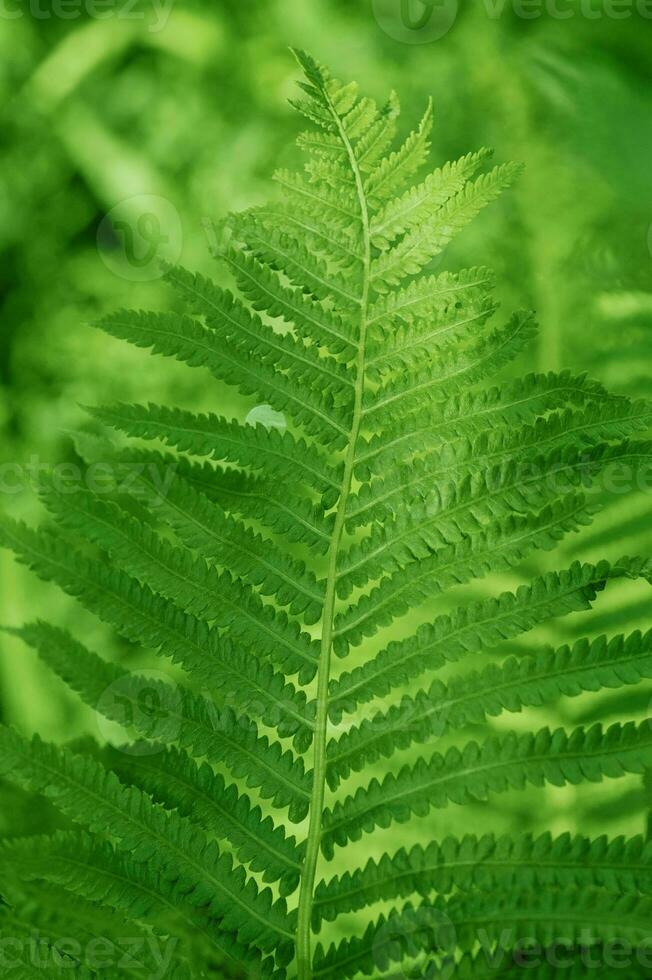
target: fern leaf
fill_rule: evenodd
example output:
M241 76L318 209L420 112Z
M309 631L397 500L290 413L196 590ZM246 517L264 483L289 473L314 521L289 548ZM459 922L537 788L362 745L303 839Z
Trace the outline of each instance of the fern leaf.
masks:
M81 532L124 564L130 573L142 578L172 595L184 573L181 569L188 553L170 546L146 525L112 502L104 500L85 490L78 489L68 495L60 495L51 486L43 488L44 499L52 513L65 528ZM289 605L292 612L303 613L307 621L319 615L320 590L307 573L305 583L303 566L293 567L293 561L279 554L275 563L273 545L267 546L261 538L226 516L222 523L227 527L222 537L217 522L212 533L224 551L227 562L234 555L235 571L265 594L274 594L282 605ZM187 531L190 536L196 526L202 527L199 516L204 506L213 509L216 518L221 515L218 507L188 488L178 495L191 507L196 502L196 512L180 518L179 511L187 512L171 498L172 489L165 496L166 508L174 511L178 530ZM268 563L261 558L264 550L271 556ZM191 590L189 581L185 590L190 597Z
M350 641L358 642L361 635L373 635L380 626L387 625L423 600L433 597L448 588L482 577L492 571L509 569L536 548L549 550L566 534L590 522L592 512L583 494L568 494L565 498L532 514L513 516L495 521L485 530L463 539L460 543L437 549L435 544L421 543L412 561L396 562L396 570L335 620L340 652L345 653ZM366 555L357 567L351 566L339 587L340 594L347 597L354 581L368 582L387 566L369 561ZM390 554L387 562L394 562Z
M290 806L290 819L299 821L304 815L310 793L310 776L305 774L302 760L295 760L290 752L283 752L279 743L258 736L256 725L244 715L236 715L231 708L220 709L212 702L184 688L135 674L115 664L107 663L64 632L42 623L19 631L19 635L38 650L40 656L86 703L110 719L128 727L132 727L146 738L177 743L190 749L196 757L204 757L211 763L224 764L237 776L245 778L248 786L257 788L263 798L270 798L274 807Z
M398 284L409 276L419 274L431 259L442 251L449 242L488 204L499 196L502 191L514 181L520 172L520 168L512 165L503 165L467 184L435 213L407 233L399 242L374 260L371 272L371 281L378 292Z
M42 980L44 975L42 965L38 962L34 962L35 956L42 952L38 947L30 946L29 942L22 943L18 942L18 948L15 955L11 957L12 969L12 980ZM54 960L48 968L48 980L57 980L57 978L70 978L70 980L93 980L96 975L90 970L67 959L60 960L57 953L47 947L48 958ZM8 938L15 941L16 937L11 920L2 938Z
M237 931L242 943L258 945L263 950L276 949L281 958L288 960L294 939L284 902L273 903L269 889L260 893L252 880L247 881L242 869L235 869L228 855L220 855L215 845L208 843L202 833L172 813L165 813L151 804L149 798L136 789L123 787L114 775L92 760L42 742L37 738L30 743L13 731L4 727L0 731L0 769L13 780L34 791L44 793L65 814L94 832L103 833L108 826L122 849L130 853L134 860L148 862L175 881L174 892L196 908L208 907L227 931Z
M646 921L652 908L651 899L630 895L619 896L594 890L585 892L571 889L565 892L493 894L480 892L473 896L464 895L447 900L440 899L414 907L409 904L370 924L363 936L347 939L325 951L319 946L316 955L315 974L320 980L355 977L358 973L381 975L394 963L423 954L438 954L444 962L442 976L450 975L452 946L457 945L467 953L477 941L477 931L482 928L486 946L484 951L485 973L472 973L473 977L501 976L511 949L520 949L519 940L540 950L550 946L571 951L581 948L599 950L602 945L625 942L634 949L646 943ZM524 971L520 964L519 972L507 972L510 978ZM491 961L500 967L496 974ZM509 950L500 944L510 943Z
M280 479L299 481L320 492L336 489L337 485L326 459L317 451L301 440L297 441L290 433L256 426L242 425L211 415L199 416L180 410L172 410L157 406L117 405L110 407L88 409L90 414L105 425L134 437L153 440L161 440L171 447L199 456L209 456L218 461L226 461L257 470L263 467Z
M438 617L431 625L422 625L415 635L392 643L375 658L332 681L330 689L332 719L337 722L347 700L353 705L364 703L375 697L383 697L395 686L403 685L427 670L435 670L449 662L454 662L467 654L491 649L504 640L513 638L550 618L588 609L608 577L629 573L636 575L637 563L623 560L621 573L619 563L612 568L606 561L594 566L575 563L567 570L536 578L529 586L522 585L515 593L505 592L497 598L483 600ZM645 575L647 565L641 569Z
M189 618L178 614L177 621L183 623L183 628L174 634L173 659L178 659L194 678L202 681L221 693L223 703L245 710L268 726L276 728L281 737L294 736L296 745L304 751L310 744L313 726L314 704L307 704L304 692L298 692L267 665L262 665ZM64 631L41 622L10 630L39 652L43 660L71 686L84 697L79 687L83 682L82 667L87 663L89 688L85 698L93 704L95 695L101 696L103 680L93 682L93 666L101 663ZM124 671L117 671L113 680L107 679L106 688L126 676ZM162 652L173 653L168 647L162 646Z
M315 923L334 921L337 916L362 909L377 902L419 896L426 899L432 892L447 894L459 888L471 893L477 891L541 890L603 887L614 893L650 894L652 890L652 844L639 837L629 839L600 837L594 840L568 834L553 838L549 833L536 838L526 834L496 836L488 834L481 837L468 835L460 839L449 837L424 847L416 845L408 851L403 848L390 857L387 853L378 861L371 860L362 868L319 884L315 899Z
M234 385L245 395L261 395L278 411L288 411L306 432L323 436L323 442L337 444L345 431L337 411L318 384L322 377L321 373L307 368L294 380L279 371L266 355L272 345L271 340L267 344L259 337L266 329L261 322L257 332L250 325L251 318L245 307L237 307L231 296L230 319L235 328L242 332L245 341L239 344L223 331L210 330L191 317L174 314L141 312L136 314L123 311L106 316L98 325L107 333L158 353L175 357L193 366L205 366L218 379ZM288 350L295 342L281 337L272 347ZM226 300L221 318L226 321L228 304ZM257 344L251 345L252 335L256 335ZM246 344L248 352L246 359L242 351ZM277 336L267 329L272 338Z
M385 105L378 111L376 119L369 127L366 133L358 139L356 146L356 153L361 173L371 173L377 164L384 159L384 154L393 141L396 133L396 120L400 112L400 105L396 92L391 92Z
M312 214L317 216L328 227L336 229L349 229L353 223L358 221L359 217L358 203L353 188L346 195L329 187L317 187L302 176L283 169L276 172L273 177L286 193L290 201L297 203L298 208L309 207Z
M446 309L439 314L435 313L431 314L427 326L420 322L416 327L412 325L405 327L399 326L394 330L391 342L385 342L381 345L369 344L368 371L370 378L380 377L387 373L400 371L405 368L412 368L423 361L424 356L435 348L444 349L454 343L460 343L474 335L480 330L495 311L496 307L492 298L486 294L465 303L458 302L452 312Z
M136 579L92 560L72 549L68 543L46 532L37 533L18 523L5 521L0 524L0 545L9 548L43 579L55 582L130 640L150 644L198 674L206 683L220 685L215 671L210 671L199 637L207 627L202 618L204 614L219 626L228 626L233 637L250 642L260 654L281 665L290 673L298 673L302 683L308 683L316 672L316 652L309 638L295 623L261 603L257 596L238 587L229 576L214 576L201 564L178 560L178 578L188 583L187 605L198 614L198 620L171 600L162 598ZM162 547L156 555L162 560L173 559L177 555ZM194 646L198 654L188 666ZM157 586L168 579L157 579Z
M6 842L0 853L0 866L16 869L24 880L44 880L61 886L84 899L115 910L131 920L145 920L160 934L179 924L192 936L201 936L211 948L217 949L232 967L239 968L246 963L251 969L258 968L263 976L270 976L273 971L273 962L268 958L265 962L253 951L237 942L234 936L224 932L201 911L175 902L174 886L146 862L137 862L127 853L114 849L110 843L99 840L84 832L59 832L51 837L33 837Z
M373 203L392 199L410 177L419 170L426 160L430 144L429 137L432 127L432 101L429 100L425 113L417 129L410 134L400 148L382 159L365 180L365 190Z
M373 245L382 251L390 247L392 242L399 237L435 218L439 210L455 195L459 193L489 155L488 151L481 151L466 156L454 162L448 163L432 173L420 184L410 189L401 196L392 200L373 218L370 231Z
M279 202L274 205L264 205L256 208L249 212L265 229L268 234L279 231L296 240L306 247L326 256L339 275L355 280L362 266L363 260L363 250L360 240L348 230L330 226L317 219L308 206L295 199L291 202ZM345 333L339 336L340 330L338 325L338 333L333 335L329 330L328 347L333 350L341 349L345 358L353 356L353 351ZM347 150L343 147L344 155Z
M497 429L530 426L541 414L567 407L567 403L583 405L606 398L599 385L583 376L574 377L568 372L543 376L531 375L523 379L481 391L452 395L443 402L426 403L418 413L397 418L387 430L361 443L356 462L356 472L365 482L351 500L349 522L363 523L358 514L365 515L364 502L372 502L377 492L404 484L413 485L406 464L412 464L425 477L429 455L436 447L442 451L453 439L459 445L482 434L487 435Z
M329 310L316 299L309 298L301 289L286 286L272 269L251 255L234 249L230 249L221 256L231 269L242 292L250 301L254 309L292 324L302 338L313 341L317 338L325 349L344 356L349 361L355 354L355 343L351 336L346 317L339 312ZM347 391L340 375L336 392L340 399L350 396L351 392Z
M178 472L186 482L228 511L259 522L291 543L307 544L313 552L324 553L328 548L332 532L333 516L324 514L323 509L304 498L293 495L291 487L281 487L268 480L238 471L216 468L210 463L201 464L168 455L136 454L131 452L118 458L124 460L128 468L137 468L147 461L148 468L154 465L159 472Z
M286 557L271 541L252 531L179 477L174 477L156 501L157 512L165 516L185 545L208 559L215 559L221 565L258 588L263 596L273 595L279 605L288 607L293 614L302 614L307 623L315 622L320 616L323 603L323 593L313 573L302 563ZM57 511L64 519L71 509L71 501L59 497ZM90 494L75 499L80 502L85 511L91 507L97 508L99 502L93 502Z
M153 940L138 924L125 922L121 916L83 900L62 888L40 882L37 886L24 881L20 888L10 889L11 909L6 904L0 908L0 934L3 947L3 964L7 976L32 978L45 975L49 978L69 976L87 979L97 977L100 962L103 975L117 980L118 976L136 977L144 973L155 974L166 961L168 974L175 980L190 980L191 974L188 962L179 951L174 949L175 941L161 936Z
M652 635L636 632L627 638L618 636L609 641L603 636L592 642L580 640L575 645L520 658L510 657L500 667L495 665L455 678L447 685L435 679L427 691L421 691L415 696L405 696L401 702L363 722L329 744L329 783L334 786L352 770L359 771L382 756L388 756L415 743L426 743L453 730L481 723L506 711L517 712L528 706L539 706L563 696L574 697L586 692L637 684L643 679L652 677Z
M495 736L480 744L472 741L460 751L454 747L444 756L437 753L427 762L421 758L413 767L404 767L397 776L390 774L380 783L376 780L325 812L322 850L327 857L332 856L335 844L342 846L378 826L385 827L394 822L406 822L412 815L423 816L433 807L443 807L452 802L462 804L474 800L482 800L511 788L523 789L527 785L576 785L586 780L593 782L644 771L652 746L652 732L649 721L641 724L613 725L605 732L599 724L587 730L580 728L568 734L563 730L543 729L535 734Z
M536 327L531 312L521 312L513 316L504 327L498 328L488 336L481 336L479 340L461 351L443 354L434 366L418 371L406 371L399 380L390 380L368 395L363 412L367 424L375 428L390 426L395 416L413 413L423 407L424 401L431 392L441 401L483 378L490 377L520 353L535 333Z
M352 503L349 521L352 527L392 517L403 511L405 502L414 503L415 510L423 506L423 500L427 498L433 527L438 527L446 540L456 540L477 529L482 520L543 507L579 487L591 486L610 465L631 466L636 472L650 458L650 443L624 441L618 444L598 443L586 447L560 442L552 449L522 454L504 455L479 467L468 445L457 446L467 462L451 466L452 480L441 489L432 487L433 457L414 460L411 471L402 466L389 478L376 479L364 487L356 501ZM447 447L441 446L442 457L447 455Z
M488 269L481 267L466 270L459 273L445 272L435 276L428 276L411 281L405 288L379 296L370 310L368 323L370 342L374 339L380 348L382 341L392 342L393 328L399 323L411 324L418 320L426 320L431 314L438 314L466 298L468 294L474 295L477 291L490 290L495 282L495 275Z
M251 253L258 262L273 272L278 273L293 286L305 293L315 302L328 303L340 312L341 328L345 329L345 317L358 306L358 299L350 278L350 270L335 263L329 264L328 259L314 250L315 242L310 238L302 240L298 235L291 236L275 228L267 228L254 211L233 217L231 227L242 243L241 248ZM314 344L314 334L311 332L308 353L331 386L335 380L340 393L347 394L347 381L350 393L352 386L340 362L318 356L318 351ZM271 297L264 298L264 292L259 301L269 304ZM245 276L244 281L250 290L249 278ZM205 315L210 316L210 308L204 308ZM231 253L227 252L224 257L228 263ZM259 283L258 291L263 292Z
M160 804L177 811L220 839L227 840L243 864L249 865L251 871L261 873L265 882L279 881L281 894L287 897L298 886L304 847L297 844L294 837L287 837L281 826L275 826L270 816L263 818L260 806L252 804L247 795L241 793L205 763L199 765L183 750L160 746L160 750L140 752L137 745L105 750L104 757L107 767L115 771L122 781L139 787ZM148 743L140 743L142 748L152 748Z
M0 522L0 542L45 580L53 581L122 637L184 670L179 683L151 681L89 651L64 631L39 621L14 631L90 706L129 730L136 742L117 748L85 740L60 749L0 727L0 768L8 799L38 809L39 794L50 802L38 829L65 827L64 832L1 844L0 937L65 928L90 939L105 930L112 943L124 928L183 943L170 963L169 980L241 974L267 980L344 980L354 976L515 980L518 950L561 948L572 964L570 977L585 978L584 951L612 952L623 935L636 950L647 942L652 904L652 853L642 839L516 834L430 838L359 868L346 851L347 873L319 881L320 860L371 833L456 804L462 826L502 793L498 819L510 827L539 790L647 774L652 766L650 722L602 726L611 712L625 718L647 714L652 666L652 633L633 632L650 610L643 583L652 581L652 562L644 556L580 564L542 575L531 556L590 524L608 500L597 480L615 466L635 473L652 458L652 406L609 393L597 382L565 371L506 380L499 373L520 355L537 330L531 312L519 312L495 325L494 275L483 267L433 274L431 262L517 176L509 163L478 176L488 152L470 153L415 180L429 149L432 107L400 146L394 146L399 106L394 94L381 106L298 50L304 78L294 107L315 126L298 138L308 158L301 173L277 172L278 200L222 219L212 249L232 290L182 268L165 267L165 279L177 292L180 313L118 311L100 324L113 336L207 371L257 405L244 422L178 408L121 404L90 410L93 421L128 437L168 447L116 449L104 436L77 436L80 458L111 465L106 492L43 481L43 498L58 527L36 531L9 520ZM571 728L508 731L491 719L581 695ZM577 816L607 822L631 806L634 821L649 801L639 778L619 801L578 800ZM621 533L639 539L645 520L641 504L625 524L609 509L584 548L611 547ZM609 580L642 580L626 599L591 608ZM396 754L429 741L446 734L444 751L402 762ZM547 627L549 647L530 641L514 657L511 640ZM492 572L505 579L494 599L481 581ZM383 758L393 761L376 779L361 774ZM559 619L589 612L577 634L574 616L557 636ZM436 596L436 618L412 632ZM338 919L322 948L313 934ZM334 657L352 654L347 671L334 671ZM364 718L360 706L391 695ZM547 962L536 973L540 980L557 978ZM385 914L370 922L368 910L381 901ZM351 796L336 791L353 772Z

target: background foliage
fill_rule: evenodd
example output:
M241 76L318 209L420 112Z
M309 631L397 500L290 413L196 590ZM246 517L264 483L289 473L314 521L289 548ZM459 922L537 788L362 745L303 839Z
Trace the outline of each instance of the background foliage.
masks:
M179 367L128 349L88 325L101 314L118 306L164 308L173 301L160 279L139 282L113 259L125 243L107 238L105 217L119 202L146 194L164 198L181 220L181 263L215 276L206 225L227 211L256 203L266 195L271 169L294 160L292 141L298 122L287 104L297 72L286 46L297 43L380 99L390 85L401 93L406 127L420 115L428 95L435 103L434 159L438 163L484 145L494 146L497 160L521 160L527 166L519 185L473 224L443 261L448 268L486 263L497 268L504 307L533 306L541 323L540 339L514 370L585 369L619 392L648 397L652 364L652 198L648 173L652 154L652 21L636 14L616 20L599 1L562 3L574 16L522 19L510 6L462 0L450 31L429 43L404 43L382 30L368 0L221 0L216 4L176 0L164 24L146 0L128 16L114 16L62 18L58 5L16 5L16 17L0 16L0 251L1 338L0 411L3 509L33 520L38 510L27 467L76 460L68 430L88 427L81 403L136 399L215 409ZM536 791L536 807L508 801L467 819L495 828L537 829L540 821L555 829L636 833L644 827L647 810L644 787L635 778L590 791ZM0 663L2 720L59 740L98 730L95 716L78 707L17 642L3 638ZM0 622L16 625L37 614L66 626L127 662L135 654L2 554ZM567 560L650 552L652 471L634 494L618 492L593 526L564 545ZM620 623L649 625L649 593L632 583L608 591L593 622L594 632L618 633ZM541 724L590 721L595 708L578 699L539 714ZM607 720L646 713L650 695L605 700L601 709ZM565 642L574 638L574 617L527 637L527 645ZM226 393L217 411L242 416L252 407ZM492 592L516 585L530 568L482 584ZM18 807L0 815L3 830L26 829ZM363 848L395 849L404 839L390 845L385 834ZM441 833L442 815L435 826L418 830L425 838ZM454 826L458 818L453 807L442 819Z

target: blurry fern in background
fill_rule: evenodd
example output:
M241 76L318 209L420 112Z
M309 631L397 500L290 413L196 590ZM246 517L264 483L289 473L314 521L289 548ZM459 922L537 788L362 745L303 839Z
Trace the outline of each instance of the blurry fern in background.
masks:
M167 267L165 279L178 293L182 312L113 312L100 323L113 336L211 372L214 377L268 406L257 425L166 406L118 403L90 410L96 422L132 439L163 442L167 450L79 438L78 451L110 461L116 482L111 495L41 478L42 496L55 525L35 532L22 522L4 520L0 540L44 580L53 581L127 641L157 651L178 683L137 673L92 652L67 631L39 620L11 630L90 706L142 739L120 749L86 740L59 746L0 729L0 769L10 781L50 802L40 833L6 839L1 852L4 936L90 934L118 948L125 935L173 937L171 976L392 977L395 963L414 976L514 976L520 940L564 947L582 975L584 949L607 952L614 942L643 948L649 938L652 851L641 836L590 839L538 822L543 834L494 832L501 819L495 796L526 807L544 790L641 775L652 760L650 721L556 727L537 724L536 709L614 688L637 698L652 674L652 634L632 630L595 636L601 611L584 618L609 583L652 580L652 561L643 557L577 563L527 577L528 561L592 521L602 501L591 490L615 464L635 472L652 457L652 445L638 436L651 426L652 409L567 370L540 372L486 386L535 336L533 317L525 311L495 325L494 274L482 266L455 273L432 270L432 259L516 177L512 164L486 170L487 152L471 153L415 181L428 156L432 109L403 142L396 142L399 102L393 94L382 108L299 53L305 77L296 107L314 125L298 139L309 160L303 173L278 170L281 199L229 217L216 240L238 295L180 267ZM568 616L584 634L572 645L540 643L541 629ZM405 824L416 845L384 851L382 831ZM358 842L372 832L382 852L366 864ZM491 727L504 714L523 714L519 728ZM515 577L515 588L495 594L501 575ZM453 810L456 835L446 834L443 810ZM591 697L580 699L586 713L602 714ZM535 652L513 649L529 633ZM81 954L79 976L96 967ZM475 594L489 572L489 597Z

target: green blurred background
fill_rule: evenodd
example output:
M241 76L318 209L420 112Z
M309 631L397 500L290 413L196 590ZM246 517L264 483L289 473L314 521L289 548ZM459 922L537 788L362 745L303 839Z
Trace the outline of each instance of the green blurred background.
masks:
M207 224L228 210L253 205L269 194L272 169L299 162L292 140L301 125L288 105L297 73L288 45L303 47L381 100L392 87L400 94L405 130L419 117L429 95L436 106L435 163L489 144L499 160L518 159L527 165L519 185L475 222L443 259L442 267L490 263L499 273L503 305L535 307L542 326L539 341L520 361L517 370L586 370L623 394L649 396L652 361L652 4L615 5L595 0L545 0L537 17L524 18L518 6L493 0L440 0L431 12L416 0L246 0L117 3L112 7L34 0L3 0L0 17L0 247L1 251L0 496L3 509L34 522L40 513L29 475L35 466L76 460L69 432L87 425L81 404L111 400L152 400L239 415L247 407L227 389L198 388L196 373L128 348L91 327L98 315L120 306L162 308L172 303L150 254L168 254L190 268L219 276L208 247ZM466 817L474 825L536 827L634 832L644 829L647 804L640 779L592 789L534 792ZM5 720L57 740L99 730L96 721L14 641L1 640L1 712ZM651 551L652 474L647 487L614 499L593 526L563 545L563 553L477 585L476 591L510 588L541 566L565 567L572 559ZM41 584L2 553L0 621L15 625L37 614L72 628L88 642L127 661L137 656L52 588ZM534 714L543 725L645 714L651 691L634 695L573 701ZM614 588L601 601L590 634L649 625L652 605L643 585ZM529 636L518 648L564 641L587 631L577 616ZM454 808L417 832L428 836L456 823ZM381 833L363 852L388 846ZM510 715L505 725L520 727L528 721ZM0 822L10 830L17 818L4 813Z

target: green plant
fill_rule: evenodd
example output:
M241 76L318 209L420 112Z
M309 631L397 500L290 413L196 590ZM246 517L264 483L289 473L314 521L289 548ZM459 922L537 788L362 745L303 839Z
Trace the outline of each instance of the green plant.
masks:
M142 740L119 749L85 742L59 747L1 729L0 771L28 792L47 796L64 821L54 834L6 841L2 851L3 936L21 936L66 918L82 935L101 936L116 950L127 934L149 951L145 966L123 965L115 974L154 970L148 936L184 938L167 962L169 976L227 975L320 977L393 976L393 963L414 976L514 976L514 956L490 964L477 939L512 954L524 937L576 951L621 940L642 946L649 930L652 849L641 840L483 835L430 841L330 879L318 880L318 863L378 828L528 786L577 784L641 772L652 757L649 724L495 734L424 756L371 782L358 775L377 761L487 723L490 718L560 698L636 683L652 675L652 634L590 639L532 656L500 656L504 643L555 617L588 610L610 579L652 578L652 562L632 557L548 573L494 599L461 602L454 589L487 574L514 567L535 549L547 549L592 518L591 486L610 465L634 466L651 452L649 444L628 439L652 421L650 406L610 395L597 383L562 372L477 388L520 352L535 330L529 312L494 328L491 272L430 273L428 263L518 172L508 164L476 177L488 154L474 153L408 186L427 158L431 110L398 150L391 151L399 105L393 95L382 110L299 53L306 78L297 108L317 126L298 141L310 156L304 176L279 172L282 201L231 217L220 231L220 251L241 297L179 268L165 272L184 304L184 313L117 312L101 323L110 334L209 371L273 408L257 426L160 406L119 405L90 411L103 425L140 440L161 440L180 454L100 444L114 479L94 490L44 478L42 496L57 526L37 531L5 520L0 539L43 578L54 581L128 640L152 649L185 672L183 685L146 677L100 659L65 632L40 621L15 630L92 708L136 731ZM360 912L364 924L351 939L313 949L313 935L344 914ZM416 633L404 618L435 596L443 605ZM106 975L86 952L61 950L64 966ZM476 670L440 672L476 655ZM352 775L359 788L346 796L339 787ZM378 918L369 908L382 901L392 909ZM306 822L299 843L288 825ZM37 977L27 958L20 975ZM430 673L430 687L413 690Z

